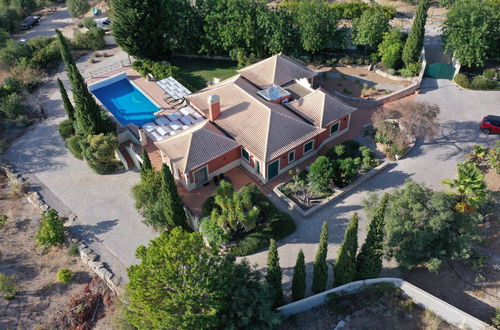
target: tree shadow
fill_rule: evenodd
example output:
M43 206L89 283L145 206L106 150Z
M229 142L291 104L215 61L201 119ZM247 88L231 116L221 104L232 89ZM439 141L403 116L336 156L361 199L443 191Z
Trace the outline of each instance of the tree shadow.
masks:
M109 232L112 228L118 224L118 219L112 220L105 220L98 223L94 225L80 224L76 224L69 227L69 230L73 235L82 239L88 244L93 244L91 243L97 242L102 243L103 241L98 236L104 233Z

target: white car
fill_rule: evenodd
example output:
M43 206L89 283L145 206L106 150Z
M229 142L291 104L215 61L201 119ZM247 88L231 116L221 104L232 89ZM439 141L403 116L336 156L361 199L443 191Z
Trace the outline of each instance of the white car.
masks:
M103 17L105 18L94 19L95 22L97 27L102 29L106 31L108 31L112 23L111 22L108 18L109 17Z

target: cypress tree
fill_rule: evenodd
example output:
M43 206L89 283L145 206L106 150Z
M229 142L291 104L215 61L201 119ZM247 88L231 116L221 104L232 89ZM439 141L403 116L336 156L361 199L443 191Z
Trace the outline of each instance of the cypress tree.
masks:
M356 260L356 267L357 279L368 279L377 277L380 273L382 269L383 244L384 234L384 215L387 203L389 198L389 194L385 194L376 209L374 216L370 223L368 233L365 241L361 248Z
M356 256L358 245L357 239L358 223L358 216L355 212L349 223L345 233L345 238L339 251L337 261L334 268L334 283L336 287L353 281L356 279Z
M58 29L56 29L56 37L58 41L59 45L59 49L61 54L62 59L65 64L65 68L68 73L72 71L73 67L76 67L76 65L70 51L69 46L66 39Z
M407 67L412 63L418 62L423 45L425 32L425 25L427 17L427 11L429 7L429 0L420 0L410 32L406 41L403 49L402 56L403 61Z
M313 273L313 278L312 289L313 293L317 293L321 292L325 290L328 278L328 269L326 259L327 259L328 239L328 226L326 220L322 227L322 231L320 237L319 247L315 257Z
M192 231L191 227L188 224L181 197L178 193L173 176L169 168L166 164L163 164L161 174L162 180L159 203L161 203L166 222L167 228L170 230L175 227L179 226L188 231Z
M153 169L152 166L147 150L144 147L142 154L142 159L143 161L141 169L141 176L142 178L145 174L147 172Z
M57 81L61 95L64 107L68 116L69 120L73 123L75 122L75 111L73 106L70 100L66 90L61 80L57 78Z
M274 304L275 307L280 306L283 302L282 277L282 272L281 268L279 264L279 258L276 241L272 238L270 241L270 248L268 254L267 262L268 270L266 280L271 290Z
M299 300L305 298L306 284L306 277L305 260L304 255L302 249L298 252L296 263L294 269L292 283L292 296L293 300Z

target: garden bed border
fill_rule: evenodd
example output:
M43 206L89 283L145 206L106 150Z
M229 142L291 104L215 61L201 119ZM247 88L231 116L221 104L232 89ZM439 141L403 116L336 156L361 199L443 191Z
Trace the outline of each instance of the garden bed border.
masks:
M349 283L320 293L292 303L277 308L284 316L288 316L304 312L321 305L327 303L329 293L336 293L342 294L349 293L355 293L365 288L370 285L378 283L391 283L396 287L400 289L418 305L429 310L441 318L449 323L462 328L477 330L483 330L492 328L489 325L478 319L455 307L410 283L399 278L376 278L374 279L362 280Z
M383 163L375 167L369 171L358 178L353 182L344 188L335 193L324 200L319 204L312 207L306 210L304 210L295 202L280 191L279 188L287 183L283 183L275 187L273 190L279 199L289 206L289 209L296 211L301 215L305 217L309 217L310 216L317 211L330 203L342 197L348 193L361 184L378 174L382 171L393 162L389 161L384 161Z

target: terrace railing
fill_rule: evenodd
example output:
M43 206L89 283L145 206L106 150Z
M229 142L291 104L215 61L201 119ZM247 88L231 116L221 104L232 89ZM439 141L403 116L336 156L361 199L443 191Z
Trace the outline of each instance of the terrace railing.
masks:
M87 77L89 79L103 74L117 69L119 68L128 67L132 66L130 58L126 58L126 59L115 62L105 66L103 66L95 70L91 71L88 72Z

